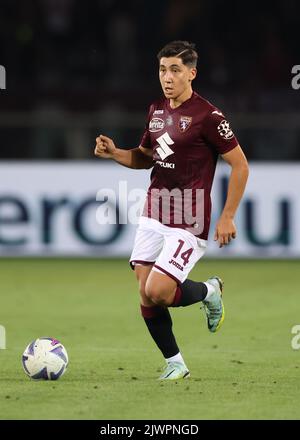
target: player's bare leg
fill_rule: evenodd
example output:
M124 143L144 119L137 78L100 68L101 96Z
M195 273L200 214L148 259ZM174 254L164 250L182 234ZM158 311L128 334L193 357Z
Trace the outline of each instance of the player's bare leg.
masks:
M149 274L146 284L146 294L147 298L151 300L155 304L167 307L171 306L174 301L175 294L177 289L177 282L173 279L167 275L153 270Z
M149 275L151 271L153 266L152 264L146 265L137 264L135 265L135 269L134 271L139 285L139 289L141 305L145 307L154 307L156 304L149 299L145 292L145 286Z
M172 320L168 309L165 304L156 302L154 302L146 291L146 286L152 269L152 265L142 266L144 265L135 265L135 271L136 277L139 283L139 287L141 300L141 312L148 329L153 339L165 358L167 364L165 370L159 379L162 380L178 380L177 379L189 377L189 372L185 364L176 342L172 329ZM167 287L164 291L165 294L171 285L168 281L169 277L164 276L164 281L167 285ZM174 287L172 284L172 290L176 289L176 282Z

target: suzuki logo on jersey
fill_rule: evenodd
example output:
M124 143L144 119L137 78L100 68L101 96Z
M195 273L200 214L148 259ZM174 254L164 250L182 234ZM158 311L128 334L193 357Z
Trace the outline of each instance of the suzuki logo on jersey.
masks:
M167 131L166 133L156 139L160 146L156 150L157 154L159 155L162 160L166 159L167 157L175 153L174 152L169 146L174 144L174 142L169 135Z
M232 139L234 136L234 135L227 120L222 120L220 124L219 124L217 128L220 135L222 137L228 140Z
M155 132L159 131L163 129L165 125L165 122L160 118L152 118L149 124L149 131L151 132Z
M181 116L179 122L179 127L181 132L185 132L190 126L192 121L192 117L185 116Z
M156 164L158 164L163 168L168 168L173 169L175 168L175 164L173 163L158 161L156 161Z

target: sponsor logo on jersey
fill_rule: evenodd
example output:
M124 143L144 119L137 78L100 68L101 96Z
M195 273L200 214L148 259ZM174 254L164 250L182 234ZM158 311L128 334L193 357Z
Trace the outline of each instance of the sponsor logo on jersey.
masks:
M181 116L179 120L179 128L181 132L185 132L191 125L192 121L192 117L185 116Z
M174 169L175 168L175 164L173 163L164 162L160 161L156 161L156 163L160 165L161 167L166 168Z
M165 125L165 122L160 118L152 118L149 124L149 131L152 132L157 132L163 129Z
M159 114L163 114L164 112L164 110L163 110L158 109L154 111L153 115Z
M217 128L219 133L221 137L227 140L229 140L233 138L234 137L234 133L232 131L230 127L229 122L224 119L221 122L218 126Z
M158 154L162 161L163 161L169 156L175 153L174 152L169 146L174 144L174 142L166 131L165 133L156 139L158 143L160 146L156 149L156 153Z

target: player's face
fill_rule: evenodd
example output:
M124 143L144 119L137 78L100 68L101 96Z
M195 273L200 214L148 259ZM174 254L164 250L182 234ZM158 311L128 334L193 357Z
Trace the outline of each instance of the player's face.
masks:
M173 57L163 57L160 59L159 74L160 82L164 93L166 98L175 99L185 93L185 91L190 89L191 85L191 81L195 78L196 74L196 68L191 68L183 64L181 58Z

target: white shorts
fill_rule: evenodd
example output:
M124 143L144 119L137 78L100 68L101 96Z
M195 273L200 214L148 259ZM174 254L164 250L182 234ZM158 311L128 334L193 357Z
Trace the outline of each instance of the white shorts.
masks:
M180 284L184 282L198 260L204 255L207 245L207 241L196 237L191 233L183 229L170 227L166 226L154 219L144 217L140 217L133 250L129 261L132 268L136 265L154 265L152 270L166 274Z

